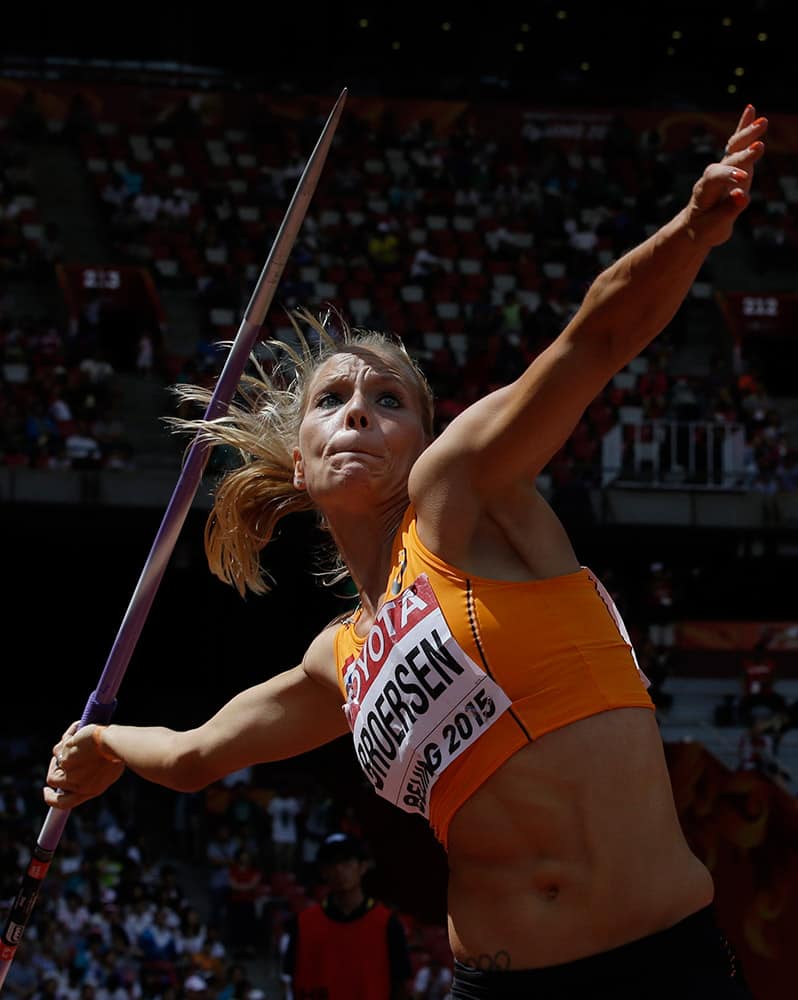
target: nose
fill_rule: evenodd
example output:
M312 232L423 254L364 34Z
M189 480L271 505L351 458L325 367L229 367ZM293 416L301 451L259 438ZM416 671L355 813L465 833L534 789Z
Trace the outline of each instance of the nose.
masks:
M366 429L369 425L369 421L368 410L361 392L355 390L350 399L346 411L346 426L350 429Z

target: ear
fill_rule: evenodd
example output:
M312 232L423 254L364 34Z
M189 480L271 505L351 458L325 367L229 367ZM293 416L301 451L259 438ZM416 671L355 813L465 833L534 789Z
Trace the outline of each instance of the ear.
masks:
M294 472L293 479L293 485L297 490L304 491L305 489L304 467L299 447L293 449Z

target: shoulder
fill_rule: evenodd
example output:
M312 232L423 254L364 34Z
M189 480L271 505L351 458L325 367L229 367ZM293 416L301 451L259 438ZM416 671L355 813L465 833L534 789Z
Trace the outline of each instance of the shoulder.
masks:
M302 661L302 668L309 677L324 684L338 687L337 680L335 650L335 638L343 619L337 619L322 630L311 642L307 649Z

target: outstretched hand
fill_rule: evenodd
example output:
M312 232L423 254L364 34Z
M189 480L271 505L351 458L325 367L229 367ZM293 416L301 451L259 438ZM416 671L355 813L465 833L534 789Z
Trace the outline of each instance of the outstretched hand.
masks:
M80 722L74 722L65 732L60 740L53 748L53 754L47 774L47 785L44 789L44 801L49 806L61 809L70 809L104 792L124 771L124 764L110 761L99 753L92 736L93 724L80 728Z
M708 166L694 186L686 211L688 231L692 239L709 246L715 246L727 240L731 234L736 219L749 203L755 164L764 154L765 146L761 140L768 127L767 118L757 116L754 106L748 105L743 112L735 131L728 140L721 161Z

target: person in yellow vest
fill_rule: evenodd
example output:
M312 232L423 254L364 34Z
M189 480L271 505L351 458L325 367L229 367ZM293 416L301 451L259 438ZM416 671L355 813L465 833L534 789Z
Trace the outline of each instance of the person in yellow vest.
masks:
M300 664L237 695L201 726L180 732L163 727L71 725L55 746L43 796L54 808L71 808L102 792L128 767L145 778L182 791L196 790L243 766L299 755L350 732L360 768L377 793L402 810L425 818L448 852L448 936L454 954L453 1000L564 997L660 1000L749 997L713 911L713 875L689 845L679 822L657 719L625 627L601 581L580 563L563 525L537 488L538 476L565 443L593 398L672 321L713 248L727 240L748 203L755 165L763 154L767 122L748 104L718 161L707 165L682 209L655 232L600 273L563 331L516 379L470 404L436 437L430 388L411 357L394 338L340 328L335 336L308 315L311 336L286 369L246 381L229 418L186 425L245 457L218 485L205 539L212 570L242 592L267 590L260 558L283 515L316 510L335 545L340 577L349 576L357 588L359 606L313 638ZM348 944L341 952L342 967L365 959Z
M412 970L405 932L397 913L364 891L363 880L370 865L361 842L348 834L336 833L328 836L319 848L316 864L329 891L323 900L299 912L287 929L282 945L282 975L287 987L287 1000L405 1000Z

